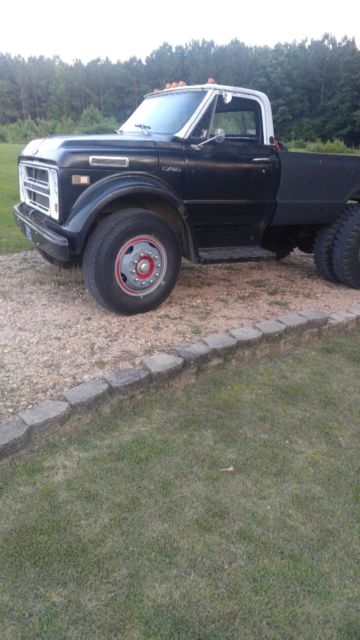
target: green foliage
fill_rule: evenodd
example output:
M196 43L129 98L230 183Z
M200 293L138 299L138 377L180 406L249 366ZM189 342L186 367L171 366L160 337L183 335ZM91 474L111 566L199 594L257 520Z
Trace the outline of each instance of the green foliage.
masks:
M323 141L319 139L317 139L313 142L302 139L294 139L287 143L286 147L290 150L301 150L309 152L329 153L344 154L350 154L355 153L354 149L347 147L343 140L339 140L339 139Z
M85 109L81 116L77 129L79 133L87 134L94 133L92 134L101 133L109 133L113 132L118 126L116 120L113 118L107 118L103 116L99 109L98 109L92 105Z
M15 224L13 216L13 205L19 201L19 191L17 161L18 156L21 150L22 146L18 144L1 144L0 147L0 255L4 253L11 253L34 247L28 242Z
M289 141L286 141L286 145L289 150L293 150L300 149L305 150L307 142L307 141L302 138L297 138L299 139L293 139Z
M111 130L125 120L146 93L157 87L162 88L167 81L184 80L189 84L205 82L210 75L220 83L257 89L268 94L272 103L276 134L279 139L327 140L336 138L342 139L351 146L360 146L360 52L354 40L346 37L339 41L326 33L322 39L292 43L279 44L274 47L250 47L237 40L218 46L212 41L192 41L185 45L173 47L166 42L143 61L134 57L125 62L96 59L85 65L79 59L70 65L57 58L48 59L44 57L25 59L0 53L0 125L15 125L15 129L0 129L0 140L26 140L32 132L41 135L43 130L53 133L58 131L83 130L73 123L84 121L84 130L90 133ZM106 118L103 122L86 111L90 107L96 108ZM16 123L20 120L26 123L24 129Z
M26 118L25 120L18 120L15 122L3 127L6 133L6 142L12 143L23 142L36 138L43 137L49 133L47 130L45 133L45 126L44 128L45 121L35 121L30 118Z
M63 117L58 120L46 120L40 119L32 120L30 117L25 120L18 120L14 123L0 126L0 142L14 143L19 142L25 143L35 138L40 138L45 137L51 134L85 134L108 133L112 132L119 126L114 118L104 117L96 107L91 106L86 108L80 118L79 122L75 123L73 119L69 117Z
M342 140L336 139L332 141L328 140L324 142L318 139L313 142L308 142L306 145L306 150L312 152L336 153L341 154L347 154L352 152L352 150L348 148Z
M63 117L59 120L54 122L51 128L51 133L58 134L71 134L76 132L76 125L73 119L69 117Z

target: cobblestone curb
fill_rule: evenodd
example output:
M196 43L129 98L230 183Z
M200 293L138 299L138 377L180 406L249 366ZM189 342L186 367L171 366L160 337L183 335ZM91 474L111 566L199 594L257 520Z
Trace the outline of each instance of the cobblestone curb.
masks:
M84 407L94 406L109 390L109 385L105 380L99 379L95 379L80 384L64 392L64 397L68 404L74 409L80 409Z
M96 379L82 383L66 391L56 400L46 400L20 413L13 419L0 423L0 459L13 454L29 445L39 437L59 427L80 411L85 412L106 402L110 395L120 399L129 397L140 393L152 384L168 384L182 377L189 383L195 379L198 374L209 367L221 364L228 359L238 366L256 354L263 355L275 349L281 349L300 344L314 337L353 330L360 321L360 305L356 305L346 310L330 314L314 309L302 310L295 314L284 315L275 320L258 322L252 325L235 328L227 332L210 334L201 340L174 347L171 353L159 353L143 360L140 368L119 369L106 375L104 379ZM191 371L192 376L185 377Z

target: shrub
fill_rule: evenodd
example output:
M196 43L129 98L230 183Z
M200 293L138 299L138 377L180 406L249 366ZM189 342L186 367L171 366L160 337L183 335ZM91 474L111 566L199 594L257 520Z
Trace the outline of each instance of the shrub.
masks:
M287 148L291 150L292 149L305 149L307 144L305 140L301 138L297 139L293 139L285 143Z
M84 110L78 123L74 122L71 117L64 117L59 120L30 119L20 120L10 124L0 126L0 142L17 143L26 143L35 138L42 138L52 134L76 134L111 133L119 126L114 118L104 117L97 108L91 106Z
M347 147L345 143L341 139L328 140L324 142L319 138L313 141L306 141L301 138L297 139L292 139L291 141L287 141L286 145L289 150L302 150L310 152L326 153L349 154L354 153L356 150Z
M79 123L77 127L77 131L84 134L111 133L118 127L116 120L114 118L110 118L104 117L100 111L94 106L88 106L83 112L80 119Z
M324 142L318 139L313 142L308 142L306 145L306 150L310 152L334 153L343 154L348 154L353 153L353 150L348 148L342 140L336 139L332 141L328 140L329 141Z

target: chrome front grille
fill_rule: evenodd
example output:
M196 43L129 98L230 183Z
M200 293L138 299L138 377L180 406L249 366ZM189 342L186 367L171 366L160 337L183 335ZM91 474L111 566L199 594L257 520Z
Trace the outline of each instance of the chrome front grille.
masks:
M49 216L58 219L59 215L58 206L58 182L56 169L35 163L27 162L20 162L19 169L20 194L23 202Z

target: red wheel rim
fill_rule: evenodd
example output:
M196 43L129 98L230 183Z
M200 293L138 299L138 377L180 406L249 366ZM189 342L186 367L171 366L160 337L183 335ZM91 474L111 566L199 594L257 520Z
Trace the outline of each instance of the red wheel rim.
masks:
M130 238L120 250L116 258L115 265L115 279L120 288L128 295L142 297L151 293L160 285L166 272L167 262L166 252L161 242L152 236L141 235Z

